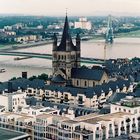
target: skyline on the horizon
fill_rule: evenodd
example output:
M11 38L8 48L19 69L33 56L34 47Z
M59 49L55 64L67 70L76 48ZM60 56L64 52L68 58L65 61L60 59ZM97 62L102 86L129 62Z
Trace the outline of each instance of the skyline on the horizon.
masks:
M33 0L4 0L0 1L0 14L15 14L30 15L57 16L64 16L66 8L68 8L68 14L71 16L91 16L106 15L111 14L119 16L140 16L140 1L138 0L92 0L80 0L74 1L76 0L67 1L66 3L66 0Z

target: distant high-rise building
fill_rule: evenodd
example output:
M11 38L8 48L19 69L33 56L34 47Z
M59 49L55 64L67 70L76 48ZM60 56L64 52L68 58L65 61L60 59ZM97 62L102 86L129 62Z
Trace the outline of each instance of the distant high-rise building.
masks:
M87 30L91 30L92 29L92 25L90 21L87 20L87 18L79 18L79 21L74 23L74 27L77 28L86 29Z

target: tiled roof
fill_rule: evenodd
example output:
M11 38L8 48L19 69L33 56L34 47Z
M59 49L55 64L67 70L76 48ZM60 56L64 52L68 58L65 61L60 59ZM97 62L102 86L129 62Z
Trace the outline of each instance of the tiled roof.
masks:
M72 76L72 78L85 79L91 80L100 81L105 71L103 70L96 69L82 68L72 68L71 74Z

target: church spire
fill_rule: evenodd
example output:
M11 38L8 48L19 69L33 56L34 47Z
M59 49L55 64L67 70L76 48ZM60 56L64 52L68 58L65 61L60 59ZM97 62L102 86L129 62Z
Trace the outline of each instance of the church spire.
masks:
M65 41L71 39L71 37L69 31L69 25L68 21L67 12L66 14L64 26L63 35L62 36L62 40L60 41Z
M72 50L75 50L75 47L72 41L72 40L69 29L69 23L68 22L67 11L66 14L64 26L62 37L60 45L58 46L58 50L63 51L65 51L70 50L68 51Z

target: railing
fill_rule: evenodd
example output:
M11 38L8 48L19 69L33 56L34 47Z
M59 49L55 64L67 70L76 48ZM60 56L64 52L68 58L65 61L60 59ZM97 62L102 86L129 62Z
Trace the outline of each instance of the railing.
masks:
M21 126L21 125L14 124L17 122L10 121L4 122L0 121L0 127L2 128L6 128L10 130L13 130L21 132L25 132L31 135L32 137L32 128L33 130L32 126L24 125Z

